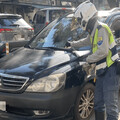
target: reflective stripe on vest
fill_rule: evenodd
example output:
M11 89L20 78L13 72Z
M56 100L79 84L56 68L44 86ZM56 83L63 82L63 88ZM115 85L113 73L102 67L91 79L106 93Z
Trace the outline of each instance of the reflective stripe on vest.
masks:
M109 67L113 64L115 60L119 58L118 54L116 50L116 43L115 43L113 35L110 29L107 25L103 24L102 25L105 29L106 27L107 32L108 30L109 36L109 48L108 57L107 55L106 59L103 59L105 60L99 63L98 61L98 64L96 66L96 70L103 69L107 67ZM97 51L98 47L97 43L98 41L98 28L97 28L95 33L94 40L95 41L92 41L92 37L90 37L91 42L93 46L92 51L94 53Z

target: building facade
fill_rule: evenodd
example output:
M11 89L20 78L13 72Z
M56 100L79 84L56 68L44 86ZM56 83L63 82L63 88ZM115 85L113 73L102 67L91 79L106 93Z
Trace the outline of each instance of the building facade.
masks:
M36 12L37 11L42 8L56 6L63 6L76 7L81 3L85 1L86 0L0 0L0 13L6 13L21 14L25 20L29 23L30 23L30 22L33 18L33 17ZM108 0L89 0L94 3L97 9L100 10L109 9L109 7L107 1Z

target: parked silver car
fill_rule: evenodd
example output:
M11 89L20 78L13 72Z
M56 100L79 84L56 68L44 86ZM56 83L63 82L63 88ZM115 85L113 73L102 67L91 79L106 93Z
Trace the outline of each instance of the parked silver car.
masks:
M0 57L3 56L3 52L4 54L6 50L5 49L5 43L8 42L9 42L10 47L10 51L14 51L12 50L15 49L19 47L24 46L25 43L32 38L34 33L34 29L23 19L21 15L15 14L7 14L4 13L0 14Z
M19 40L25 40L30 39L33 35L33 28L23 19L21 15L13 14L0 14L0 41L9 41L14 40L18 41Z
M68 12L71 12L75 9L73 8L69 8L63 7L65 8L61 7L53 7L49 8L45 8L40 10L36 12L33 18L33 21L35 33L36 33L42 29L44 27L49 24L49 23L57 18L62 16Z

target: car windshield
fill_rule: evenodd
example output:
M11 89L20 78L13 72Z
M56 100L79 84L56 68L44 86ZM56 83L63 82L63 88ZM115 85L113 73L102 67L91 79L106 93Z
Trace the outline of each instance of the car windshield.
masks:
M69 15L65 17L59 20L59 19L54 20L54 21L42 30L36 37L29 45L32 49L33 48L39 49L45 47L49 47L64 48L67 41L70 41L77 40L81 37L81 33L83 33L83 30L81 29L77 23L73 25L72 24L72 17L73 16Z

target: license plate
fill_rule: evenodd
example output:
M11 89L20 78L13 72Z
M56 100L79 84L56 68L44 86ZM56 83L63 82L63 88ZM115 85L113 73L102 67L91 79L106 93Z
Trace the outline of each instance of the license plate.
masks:
M6 102L4 101L0 101L0 110L5 111L6 111Z

